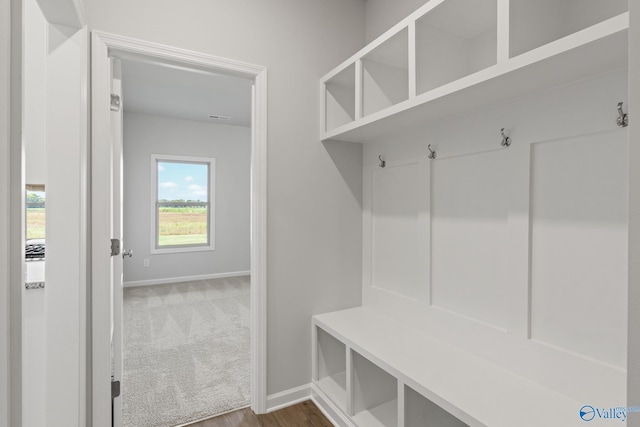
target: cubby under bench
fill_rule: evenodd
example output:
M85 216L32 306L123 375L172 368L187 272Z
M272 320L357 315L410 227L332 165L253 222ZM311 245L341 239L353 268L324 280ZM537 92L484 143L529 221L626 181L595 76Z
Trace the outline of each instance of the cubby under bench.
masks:
M313 396L325 411L331 414L338 425L366 427L455 427L466 426L513 427L570 426L584 424L579 415L580 403L489 362L429 336L365 307L351 309L314 316L312 320L313 336Z

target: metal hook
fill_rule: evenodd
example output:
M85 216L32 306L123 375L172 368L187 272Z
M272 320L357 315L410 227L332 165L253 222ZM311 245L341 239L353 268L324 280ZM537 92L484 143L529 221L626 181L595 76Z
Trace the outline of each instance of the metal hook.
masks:
M379 165L379 167L384 168L386 167L386 161L382 159L382 156L380 155L379 154L378 158L380 162Z
M501 146L505 147L509 147L511 144L511 140L509 136L505 135L504 130L505 132L505 128L502 128L500 132L502 136L502 139Z
M436 159L436 151L432 150L431 148L431 144L429 144L428 147L429 155L428 153L428 158L432 160L435 159Z
M618 113L619 115L617 119L617 126L621 127L625 127L628 126L628 114L624 113L623 110L622 105L623 107L623 102L618 102L617 107Z

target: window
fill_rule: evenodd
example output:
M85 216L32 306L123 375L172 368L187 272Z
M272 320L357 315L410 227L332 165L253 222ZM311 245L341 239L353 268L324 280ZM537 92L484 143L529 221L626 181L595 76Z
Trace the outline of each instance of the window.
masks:
M152 173L152 238L151 253L186 252L191 251L214 250L214 191L215 159L161 155L152 155L151 169Z
M26 197L26 240L39 239L45 239L45 199L44 186L27 186Z

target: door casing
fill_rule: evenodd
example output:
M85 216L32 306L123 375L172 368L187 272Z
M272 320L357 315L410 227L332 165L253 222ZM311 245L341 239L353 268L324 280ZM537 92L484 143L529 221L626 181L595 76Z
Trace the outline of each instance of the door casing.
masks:
M267 159L266 155L267 135L267 69L263 67L168 46L97 31L93 31L91 38L91 179L91 222L92 242L91 246L92 310L91 322L92 344L92 418L94 427L109 427L111 418L110 374L111 366L110 339L110 300L111 262L109 253L111 234L111 169L112 151L110 135L110 57L127 58L172 64L184 67L238 76L253 80L251 147L251 384L251 408L257 413L264 413L266 408L266 237Z

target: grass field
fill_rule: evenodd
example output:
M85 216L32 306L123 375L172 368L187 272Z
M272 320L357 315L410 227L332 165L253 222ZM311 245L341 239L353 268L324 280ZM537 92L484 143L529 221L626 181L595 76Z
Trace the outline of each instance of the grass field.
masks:
M45 208L30 208L26 210L26 219L27 239L33 239L38 238L40 239L45 238Z
M178 208L168 207L161 207L159 213L159 242L160 246L186 245L203 244L207 244L207 214L208 208L204 207L182 207Z
M207 243L207 207L184 207L180 208L162 207L159 214L160 245L180 245L203 244ZM31 208L26 210L27 224L27 239L41 238L45 238L45 208Z

